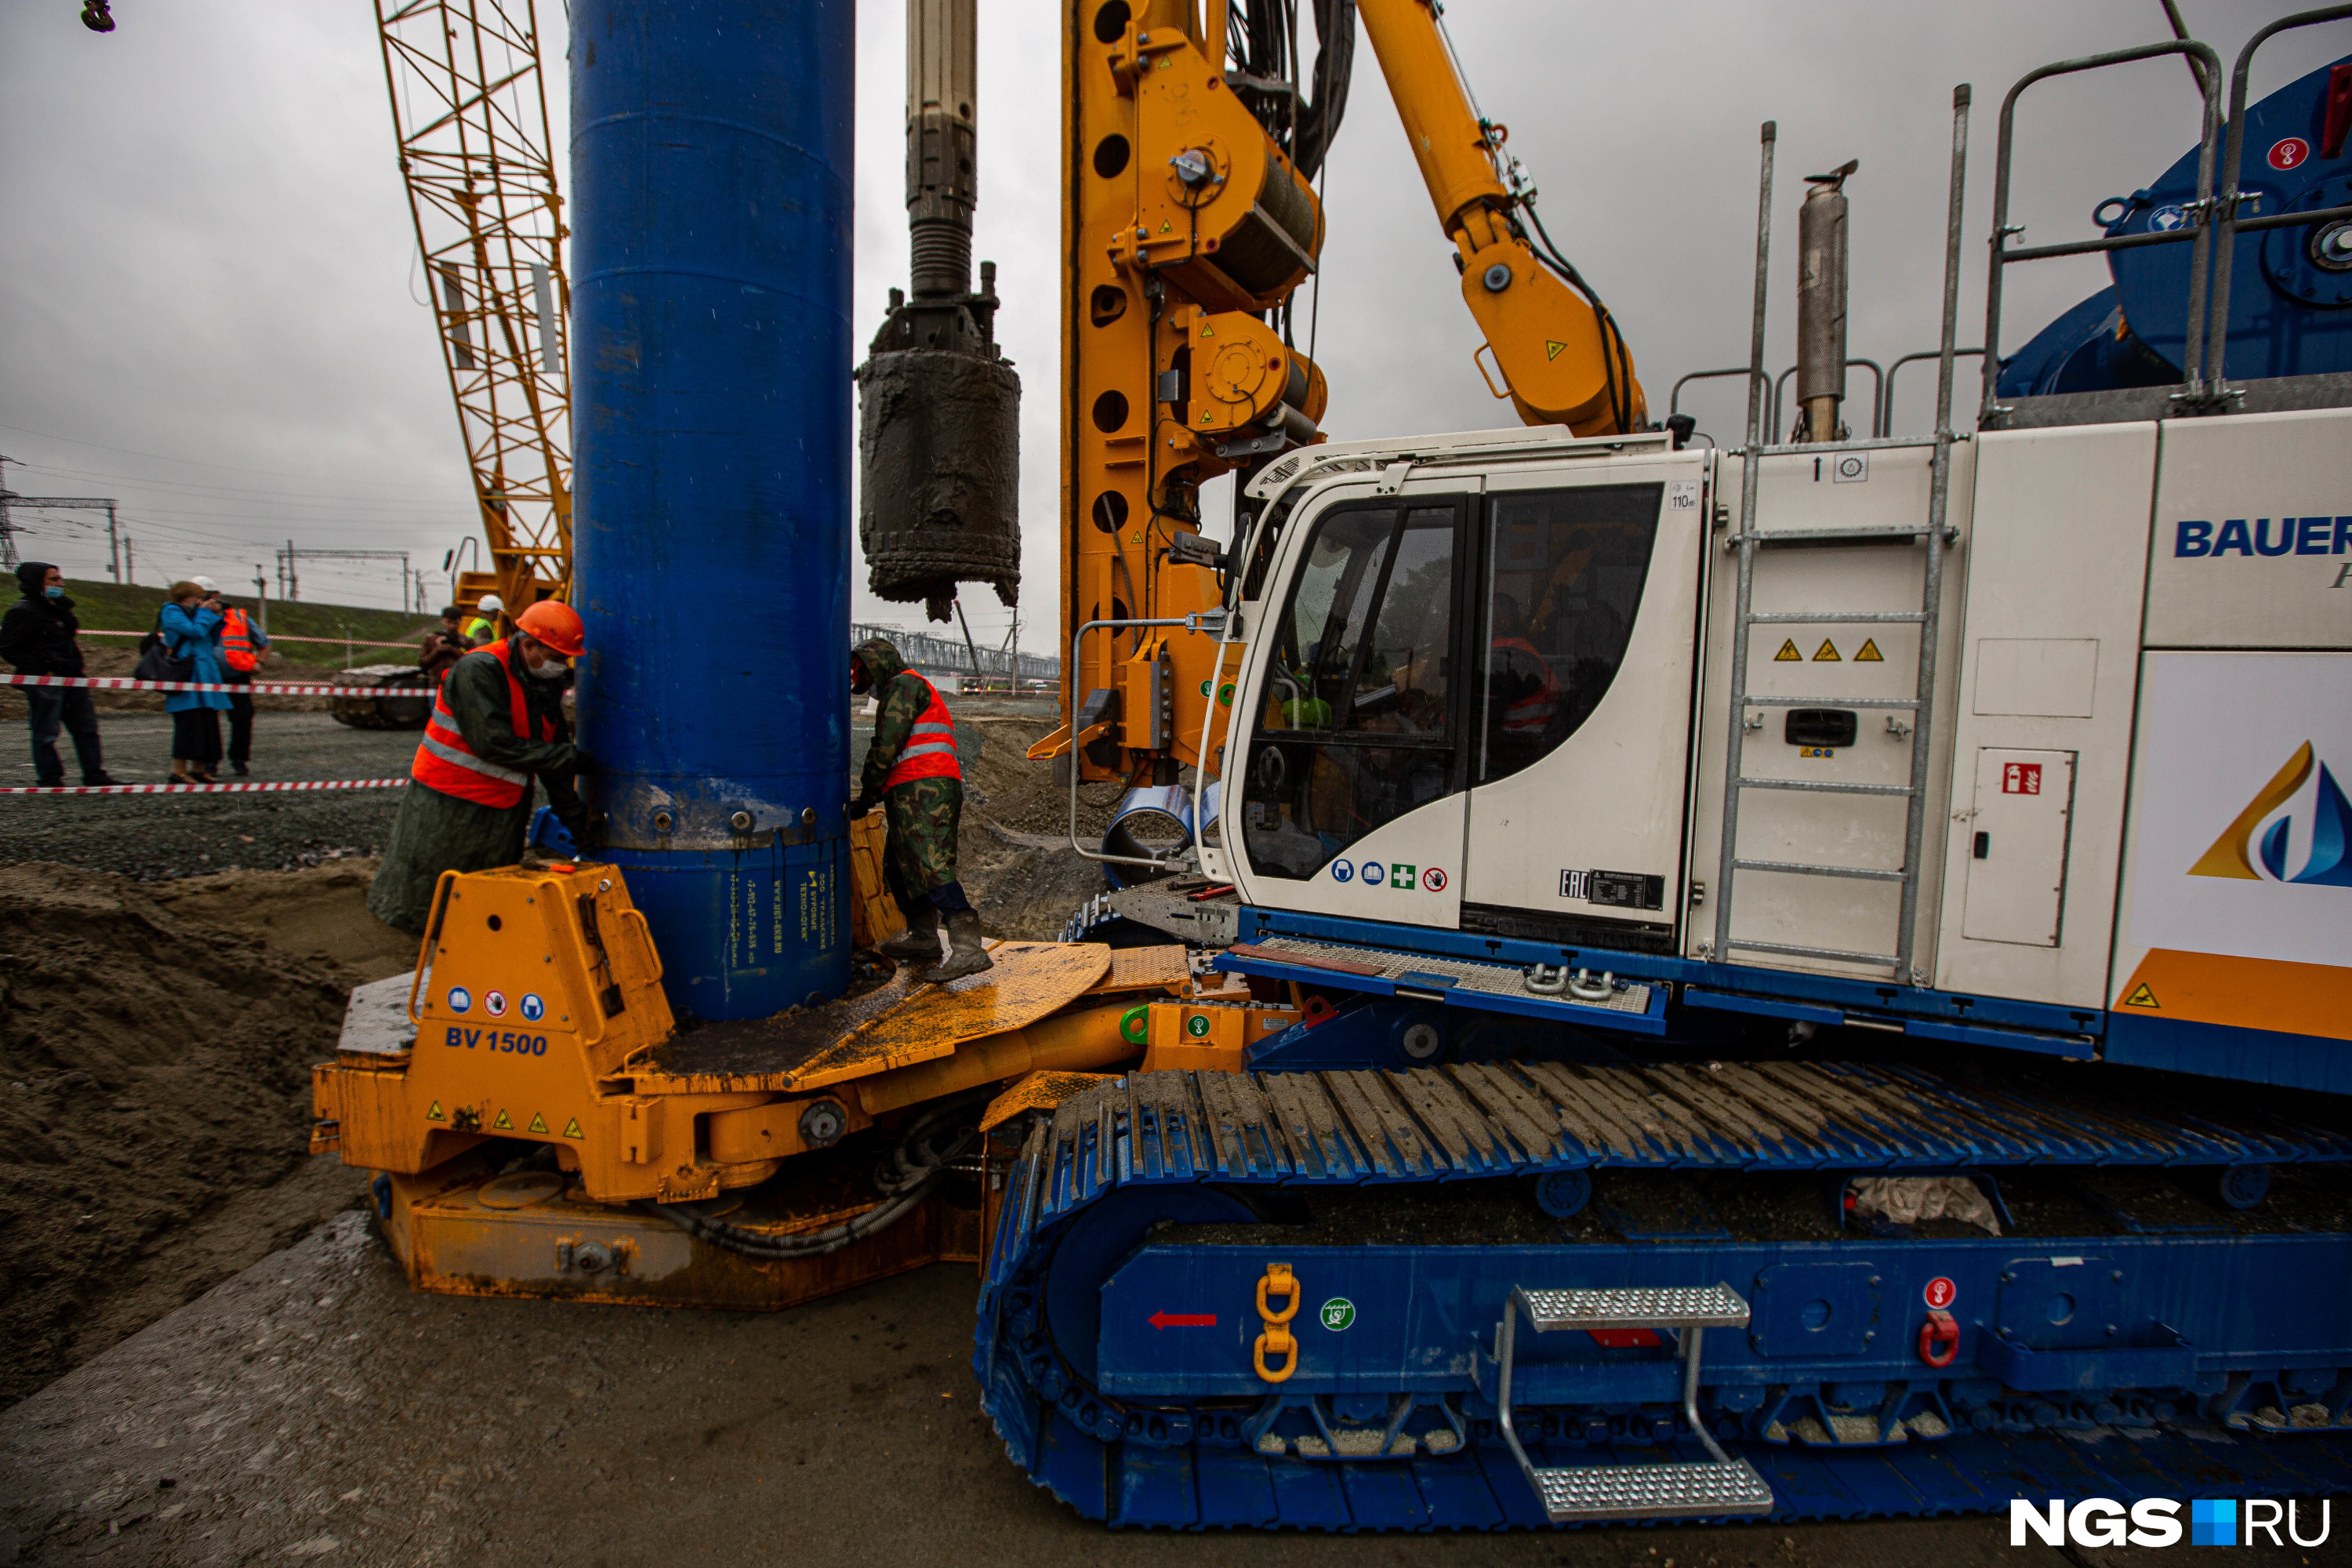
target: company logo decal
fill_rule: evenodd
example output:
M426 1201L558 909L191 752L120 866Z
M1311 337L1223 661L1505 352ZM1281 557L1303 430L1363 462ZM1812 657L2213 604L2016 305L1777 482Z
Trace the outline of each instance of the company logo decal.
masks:
M2127 1506L2110 1499L2086 1498L2069 1506L2063 1499L2049 1499L2046 1510L2024 1500L2011 1500L2010 1517L2011 1547L2025 1547L2032 1538L2044 1546L2168 1547L2182 1542L2181 1501L2167 1498L2143 1498ZM2325 1543L2332 1531L2332 1500L2320 1499L2314 1521L2311 1500L2200 1499L2188 1501L2188 1543L2195 1546L2287 1545L2312 1547ZM2316 1522L2316 1535L2307 1539L2303 1532Z
M2316 763L2313 745L2307 740L2191 867L2189 876L2352 887L2352 805L2326 763ZM2315 764L2318 778L2309 852L2304 866L2291 877L2286 870L2286 854L2294 816L2281 816L2255 841L2258 827L2310 781Z
M2226 519L2218 524L2209 520L2181 520L2176 523L2175 558L2219 558L2226 555L2274 557L2291 554L2315 556L2340 554L2352 551L2352 516L2290 518Z

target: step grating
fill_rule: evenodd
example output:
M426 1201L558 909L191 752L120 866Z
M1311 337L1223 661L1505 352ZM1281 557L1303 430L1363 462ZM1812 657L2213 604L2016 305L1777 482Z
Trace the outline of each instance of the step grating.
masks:
M1750 1464L1737 1459L1727 1463L1699 1463L1614 1467L1540 1468L1532 1472L1549 1519L1555 1523L1580 1521L1660 1519L1703 1515L1769 1513L1776 1504L1771 1490Z
M1749 1305L1727 1285L1683 1288L1521 1289L1519 1293L1531 1323L1539 1331L1664 1326L1745 1327L1749 1321Z

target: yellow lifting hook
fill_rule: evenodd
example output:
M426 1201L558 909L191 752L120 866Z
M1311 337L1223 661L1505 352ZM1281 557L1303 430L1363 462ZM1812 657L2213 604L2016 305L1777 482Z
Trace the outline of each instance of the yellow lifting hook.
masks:
M1297 1343L1286 1326L1298 1313L1303 1291L1287 1263L1272 1263L1256 1285L1256 1308L1264 1327L1254 1346L1254 1367L1261 1379L1272 1384L1288 1380L1297 1369ZM1270 1307L1268 1296L1286 1296L1288 1305L1278 1313ZM1267 1363L1269 1353L1284 1362L1278 1370L1270 1370Z

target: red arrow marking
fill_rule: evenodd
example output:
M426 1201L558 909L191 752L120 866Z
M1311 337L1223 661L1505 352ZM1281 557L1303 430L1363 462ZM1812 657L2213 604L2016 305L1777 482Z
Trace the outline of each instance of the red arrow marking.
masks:
M1155 1312L1148 1321L1155 1329L1163 1330L1171 1327L1213 1327L1216 1322L1216 1315L1213 1313L1200 1314L1172 1314L1162 1310Z

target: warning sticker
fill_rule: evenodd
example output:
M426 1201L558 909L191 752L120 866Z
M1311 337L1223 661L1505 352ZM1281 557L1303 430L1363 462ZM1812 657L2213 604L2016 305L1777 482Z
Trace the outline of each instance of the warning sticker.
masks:
M513 1126L510 1115L506 1110L501 1109L492 1124L493 1130L512 1130Z
M1883 656L1877 648L1874 639L1867 639L1853 658L1853 662L1884 662Z
M430 1121L446 1121L446 1118L439 1103L436 1100L429 1107L425 1119Z
M2143 982L2125 999L2125 1005L2129 1006L2160 1010L2161 1005L2148 985Z
M1564 350L1565 344L1557 341L1547 340L1545 343L1547 361L1556 360Z
M1803 658L1791 638L1785 640L1774 657L1774 662L1803 661Z
M545 1134L550 1131L543 1115L535 1112L526 1130L530 1132Z
M583 1139L584 1135L578 1119L574 1117L568 1121L562 1136L572 1139Z
M1812 657L1814 661L1841 661L1841 655L1831 639L1825 638Z
M1928 1281L1923 1289L1923 1300L1929 1309L1941 1310L1949 1308L1957 1299L1957 1286L1950 1278L1939 1276Z

